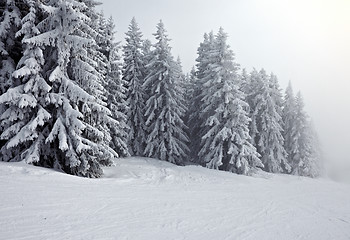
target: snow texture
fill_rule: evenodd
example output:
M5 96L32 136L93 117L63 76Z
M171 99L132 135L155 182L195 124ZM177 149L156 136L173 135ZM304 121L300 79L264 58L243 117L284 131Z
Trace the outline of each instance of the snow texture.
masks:
M350 239L350 186L324 179L314 179L278 174L260 173L253 178L220 171L216 171L196 166L178 167L167 162L143 158L118 159L115 167L105 168L104 178L96 179L82 178L61 173L50 169L40 168L22 163L12 163L0 162L0 238L8 240L81 239L131 239L135 240L180 239L195 239L210 240L214 239L267 240L276 239L293 240L297 239L340 240Z

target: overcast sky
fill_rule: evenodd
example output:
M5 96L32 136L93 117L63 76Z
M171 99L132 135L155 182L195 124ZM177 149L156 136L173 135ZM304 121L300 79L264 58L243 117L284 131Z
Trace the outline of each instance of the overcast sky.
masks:
M202 40L204 32L217 31L221 25L229 35L229 43L232 49L236 54L236 60L241 66L250 70L254 67L258 69L264 68L269 72L273 72L278 76L281 86L285 89L290 79L296 93L299 89L304 97L307 111L313 119L320 136L327 158L333 162L350 163L350 116L350 0L175 0L100 0L104 4L100 7L104 12L106 16L113 16L116 23L116 40L122 40L131 20L134 15L145 37L153 41L153 37L158 21L162 19L168 32L175 57L180 56L185 71L189 71L195 62L197 48Z

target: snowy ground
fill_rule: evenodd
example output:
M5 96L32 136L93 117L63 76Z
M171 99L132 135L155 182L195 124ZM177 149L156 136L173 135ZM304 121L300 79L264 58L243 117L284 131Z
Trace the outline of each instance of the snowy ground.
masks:
M67 175L48 169L39 168L19 163L8 163L0 162L0 239L85 239L143 239L147 240L168 239L197 239L201 240L226 239L281 239L286 240L293 239L350 239L350 185L338 183L323 179L311 179L291 176L264 174L254 177L248 177L206 169L196 166L178 167L165 162L149 159L130 158L118 160L115 167L105 168L105 179L86 179Z

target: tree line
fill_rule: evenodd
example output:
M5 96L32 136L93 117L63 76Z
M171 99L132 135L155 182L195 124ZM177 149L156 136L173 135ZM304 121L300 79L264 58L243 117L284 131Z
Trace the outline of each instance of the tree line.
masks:
M115 27L112 18L106 19L95 7L99 4L94 0L9 0L0 2L0 157L2 161L23 161L30 164L55 168L70 174L88 177L100 177L103 173L101 167L111 165L116 157L141 156L156 158L180 165L191 161L210 168L248 175L260 168L268 172L283 173L314 177L320 174L319 152L316 134L305 111L301 94L294 95L290 83L283 97L276 76L261 70L248 73L236 63L234 54L227 42L227 35L221 27L217 34L207 32L198 49L197 64L188 75L184 75L180 60L173 57L167 32L162 21L157 24L153 42L144 38L134 17L131 22L123 45L114 41Z

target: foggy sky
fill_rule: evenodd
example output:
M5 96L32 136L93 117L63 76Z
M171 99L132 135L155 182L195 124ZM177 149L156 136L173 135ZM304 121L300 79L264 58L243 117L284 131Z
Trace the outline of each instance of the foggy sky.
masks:
M189 71L195 63L197 49L203 38L203 34L212 30L216 33L221 25L229 35L229 43L236 56L236 61L249 71L254 67L258 69L262 68L277 75L283 90L291 80L295 93L300 90L304 98L307 111L312 118L321 140L326 158L334 165L341 166L345 164L350 165L350 157L348 153L350 145L350 0L344 0L175 0L100 0L104 4L100 7L107 16L113 15L116 25L116 39L122 42L131 19L134 15L145 37L154 42L153 34L156 29L156 24L162 19L168 32L175 57L180 56L185 71Z

